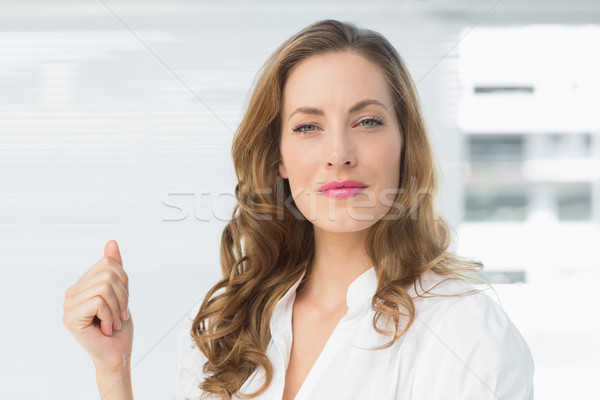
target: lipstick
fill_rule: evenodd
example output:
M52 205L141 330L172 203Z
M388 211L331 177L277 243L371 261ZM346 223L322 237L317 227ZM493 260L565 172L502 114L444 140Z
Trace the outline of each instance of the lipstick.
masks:
M340 182L334 181L328 183L324 185L319 188L319 192L323 194L328 197L340 198L344 198L353 196L363 191L368 185L358 181L349 180L345 180Z

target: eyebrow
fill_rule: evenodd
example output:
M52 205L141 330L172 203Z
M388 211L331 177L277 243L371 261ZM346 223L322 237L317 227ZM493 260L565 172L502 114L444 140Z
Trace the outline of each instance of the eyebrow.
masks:
M387 111L387 107L382 103L377 100L373 99L367 99L359 102L350 108L349 112L352 113L360 110L364 108L369 105L373 104L378 105L382 107ZM324 116L324 111L318 108L310 107L299 107L289 115L288 120L296 113L300 113Z

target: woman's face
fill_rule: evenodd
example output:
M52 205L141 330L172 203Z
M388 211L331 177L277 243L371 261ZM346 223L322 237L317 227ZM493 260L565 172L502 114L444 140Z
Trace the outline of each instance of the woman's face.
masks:
M292 195L300 212L317 227L330 232L346 232L362 230L371 226L384 216L390 208L398 191L402 138L394 110L394 104L383 75L378 66L355 52L344 52L312 56L298 64L292 71L284 87L282 111L282 126L280 150L282 159L279 165L280 176L289 180ZM323 190L322 185L351 180L355 183L346 182L345 189Z

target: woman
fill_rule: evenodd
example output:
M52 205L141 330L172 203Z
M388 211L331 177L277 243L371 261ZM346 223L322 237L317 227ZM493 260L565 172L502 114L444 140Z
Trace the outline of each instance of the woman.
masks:
M214 286L189 318L180 338L178 389L186 398L329 399L532 399L533 362L527 344L501 308L484 293L471 289L466 279L474 279L482 265L448 253L448 227L434 212L434 198L437 187L434 163L416 89L407 69L392 45L381 34L332 19L313 23L284 42L266 62L255 85L246 113L234 137L232 153L238 179L235 193L238 202L222 235L221 260L223 279ZM131 319L120 320L119 312L127 309L127 280L115 242L108 242L103 259L66 293L64 323L90 354L97 368L99 392L110 390L107 398L132 398L129 371L132 330ZM97 280L102 290L84 290ZM97 316L99 327L91 322Z

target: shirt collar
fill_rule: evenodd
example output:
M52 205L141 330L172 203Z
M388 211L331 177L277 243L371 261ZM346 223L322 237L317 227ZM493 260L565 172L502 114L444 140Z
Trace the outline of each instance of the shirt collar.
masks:
M356 278L349 286L347 292L346 301L348 308L364 307L368 305L375 294L378 286L378 281L374 267L371 267ZM443 278L432 271L427 271L420 277L420 281L416 283L416 291L412 284L407 289L408 294L413 298L417 297L425 291L433 286ZM291 300L295 299L296 291L306 273L306 270L294 284L278 302L278 306L286 305Z
M347 305L349 309L360 307L364 307L368 305L375 294L378 284L378 280L373 266L355 279L349 286L346 299Z
M368 305L375 294L378 284L378 282L374 267L371 267L356 278L349 286L347 291L346 302L349 309ZM296 291L306 273L306 270L302 275L279 301L279 304L284 305L290 300L295 298Z

